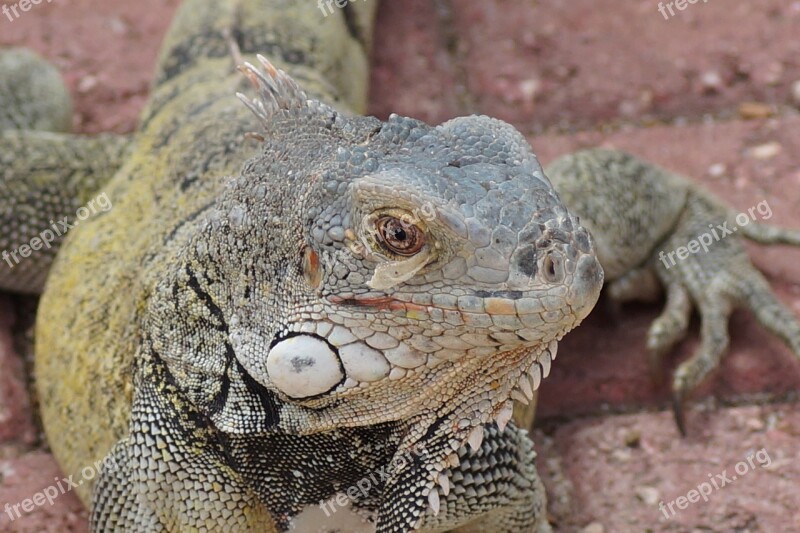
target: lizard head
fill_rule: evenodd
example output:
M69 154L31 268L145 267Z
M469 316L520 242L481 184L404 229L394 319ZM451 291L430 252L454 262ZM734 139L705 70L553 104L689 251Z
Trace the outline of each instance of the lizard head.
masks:
M589 235L564 208L524 138L508 124L485 117L463 117L434 128L410 118L393 116L364 143L337 147L337 165L322 176L319 199L310 206L302 267L305 279L317 292L324 314L313 335L330 346L330 359L342 362L339 387L369 389L371 383L384 380L413 382L416 372L435 374L441 365L457 370L462 363L478 371L487 360L512 365L522 352L536 356L524 360L531 387L525 387L525 372L517 380L524 394L537 387L555 355L558 340L584 318L595 304L603 278ZM289 330L285 347L272 362L274 377L286 377L284 384L298 396L322 394L332 380L304 390L293 363L306 345L312 351L323 344L310 342L299 324L300 332Z
M307 432L417 418L442 419L444 410L462 434L483 423L510 418L510 398L530 396L550 367L559 339L588 314L597 300L604 278L588 233L564 207L523 136L507 123L485 117L458 118L436 127L396 115L383 122L373 118L347 117L305 96L289 77L265 63L267 75L250 66L246 71L260 89L259 98L245 101L264 123L264 147L227 186L186 263L214 265L212 279L222 283L194 279L213 300L225 324L226 340L251 391L256 387L271 398L273 423L288 431ZM234 432L242 415L217 411L216 422Z

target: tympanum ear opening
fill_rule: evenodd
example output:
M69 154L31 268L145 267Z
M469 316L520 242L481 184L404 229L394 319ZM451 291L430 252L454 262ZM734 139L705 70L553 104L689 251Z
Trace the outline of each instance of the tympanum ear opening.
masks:
M303 260L303 275L306 282L312 289L317 289L320 287L322 280L322 270L318 254L309 246L304 247Z

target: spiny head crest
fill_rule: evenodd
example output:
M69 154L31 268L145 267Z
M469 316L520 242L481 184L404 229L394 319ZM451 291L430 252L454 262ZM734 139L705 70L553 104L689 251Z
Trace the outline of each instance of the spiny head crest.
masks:
M276 67L266 58L259 54L257 57L263 70L247 62L239 66L238 70L245 75L257 91L257 96L252 99L241 93L237 93L237 97L254 113L265 126L269 125L271 117L279 110L286 110L304 107L308 105L308 98L304 90L284 71Z

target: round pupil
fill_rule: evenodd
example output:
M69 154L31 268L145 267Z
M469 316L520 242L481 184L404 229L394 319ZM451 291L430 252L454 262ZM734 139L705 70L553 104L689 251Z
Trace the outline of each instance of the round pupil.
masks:
M391 224L389 230L392 238L399 241L405 241L408 237L406 232L404 228L403 228L401 224L395 222L395 223Z
M377 223L378 236L384 245L392 252L403 255L413 255L421 249L424 243L424 237L416 226L401 219L389 216L381 218Z

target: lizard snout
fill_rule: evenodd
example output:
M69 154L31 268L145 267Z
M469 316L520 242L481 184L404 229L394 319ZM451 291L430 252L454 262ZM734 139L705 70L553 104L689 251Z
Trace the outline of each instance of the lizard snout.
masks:
M566 299L577 321L585 318L594 307L599 297L604 282L604 272L598 258L591 238L587 230L581 226L576 218L570 217L570 227L571 231L569 237L560 243L555 249L561 252L551 260L552 252L545 259L543 273L543 278L559 276L563 270L568 290Z
M582 254L578 260L568 299L570 305L579 320L585 318L593 308L597 301L603 284L604 274L602 267L594 254Z
M511 273L508 287L520 290L536 290L542 287L561 287L561 294L576 320L582 320L591 310L597 302L604 281L604 272L597 258L591 238L587 230L579 225L577 219L566 217L542 232L517 249L512 260Z

